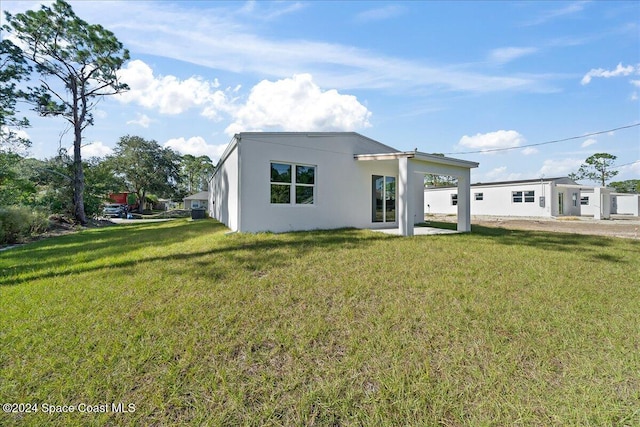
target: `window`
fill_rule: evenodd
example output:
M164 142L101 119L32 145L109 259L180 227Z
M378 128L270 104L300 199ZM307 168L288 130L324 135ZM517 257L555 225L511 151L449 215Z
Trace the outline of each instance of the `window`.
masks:
M522 191L513 191L512 194L512 202L515 203L522 203L523 199L523 195Z
M535 201L535 191L513 191L512 194L512 202L515 203L523 203L521 202L530 203L534 203Z
M270 199L272 204L314 204L315 182L315 166L278 163L271 163L271 195Z
M451 197L451 205L456 206L458 203L458 195L456 194L452 194Z
M574 207L577 207L578 205L578 193L572 193L572 203Z
M524 193L524 202L527 203L534 203L535 201L535 191L527 191L525 192Z
M478 201L482 201L483 199L483 193L475 193L474 196L475 200Z
M372 178L372 222L396 222L396 177L373 175Z
M581 205L589 205L589 196L583 196L582 198L581 196L581 202L580 200Z

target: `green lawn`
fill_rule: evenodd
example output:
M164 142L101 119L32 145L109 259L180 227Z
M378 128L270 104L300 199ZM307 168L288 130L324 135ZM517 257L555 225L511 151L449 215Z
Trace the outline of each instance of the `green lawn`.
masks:
M0 253L0 403L38 403L38 413L0 414L0 425L40 426L102 425L229 425L532 426L640 426L640 241L474 227L473 233L405 238L358 230L249 235L232 234L213 220L170 222L103 228L41 241ZM74 405L75 409L109 410L105 413L43 413L57 408L52 405ZM134 411L115 414L112 402Z

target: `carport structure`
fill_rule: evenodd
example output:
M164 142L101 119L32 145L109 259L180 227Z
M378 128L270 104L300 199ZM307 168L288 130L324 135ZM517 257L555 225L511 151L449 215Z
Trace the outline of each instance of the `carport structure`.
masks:
M453 176L457 178L457 232L471 232L470 195L470 169L478 167L479 163L420 152L416 151L395 152L374 154L358 154L353 156L356 161L398 161L398 226L399 234L406 236L414 236L414 224L424 222L424 176L428 174Z

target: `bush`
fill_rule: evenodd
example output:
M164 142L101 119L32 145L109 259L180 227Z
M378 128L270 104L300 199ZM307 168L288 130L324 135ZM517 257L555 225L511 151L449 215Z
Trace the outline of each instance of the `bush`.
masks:
M27 207L4 207L0 209L0 244L7 244L16 243L29 236L47 231L49 227L49 222L44 212L33 210Z

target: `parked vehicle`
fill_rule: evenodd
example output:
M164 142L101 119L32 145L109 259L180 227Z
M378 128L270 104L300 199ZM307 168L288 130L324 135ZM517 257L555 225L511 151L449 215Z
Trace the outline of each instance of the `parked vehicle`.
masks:
M123 217L125 214L125 206L127 205L117 204L106 204L103 209L102 213L103 217L113 218L116 217Z

